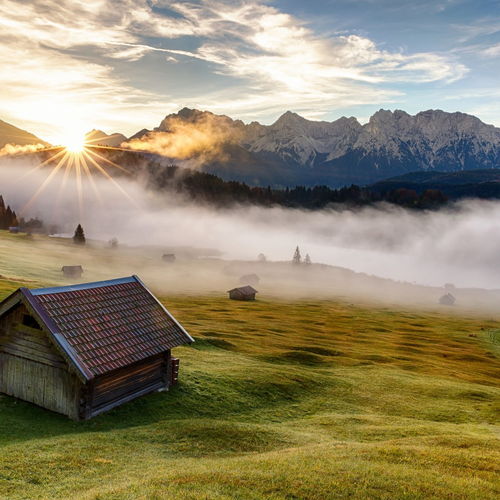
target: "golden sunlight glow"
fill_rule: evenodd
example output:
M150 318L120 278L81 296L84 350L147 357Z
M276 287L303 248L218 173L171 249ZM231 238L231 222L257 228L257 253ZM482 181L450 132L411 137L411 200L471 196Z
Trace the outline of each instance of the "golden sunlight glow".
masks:
M102 201L93 174L100 174L126 197L130 201L135 205L135 202L113 177L111 171L115 169L127 174L131 174L126 168L112 161L98 152L105 154L106 151L129 151L125 149L94 144L92 139L88 140L85 134L73 130L64 136L60 135L55 142L59 145L47 148L43 151L49 152L49 157L24 174L21 179L36 171L43 169L48 170L48 174L42 182L32 197L19 212L24 215L40 195L58 176L60 180L59 191L55 201L57 205L62 193L67 187L67 182L70 176L74 177L80 217L84 216L83 211L85 185L83 181L87 180L97 200Z
M61 140L61 144L68 152L73 153L82 153L85 148L85 143L86 143L84 135L76 134L71 134Z

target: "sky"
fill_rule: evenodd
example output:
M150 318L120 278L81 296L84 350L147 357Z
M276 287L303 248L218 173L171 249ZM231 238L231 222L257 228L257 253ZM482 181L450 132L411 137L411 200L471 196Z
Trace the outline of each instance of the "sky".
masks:
M500 0L273 0L228 1L220 0L177 1L155 0L0 0L0 119L26 129L53 143L68 130L85 132L93 128L130 135L143 128L157 127L164 116L185 106L220 113L249 122L271 123L289 109L311 119L334 120L342 116L355 116L363 123L378 109L402 109L412 114L428 109L467 112L500 127Z

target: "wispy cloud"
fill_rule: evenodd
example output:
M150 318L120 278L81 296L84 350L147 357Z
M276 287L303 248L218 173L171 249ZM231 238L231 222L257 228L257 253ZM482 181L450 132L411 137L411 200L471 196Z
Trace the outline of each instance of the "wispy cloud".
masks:
M470 21L466 24L454 24L452 26L459 35L459 42L465 43L481 37L494 35L500 33L500 16L495 17L489 16L472 21Z
M205 65L206 75L218 75L223 83L220 91L211 90L182 100L182 104L193 105L255 118L272 109L280 111L289 107L314 116L334 108L394 100L402 92L392 84L409 83L452 82L463 77L468 69L451 56L429 52L410 53L384 50L368 38L355 35L318 35L304 22L263 1L236 1L206 0L195 1L132 0L36 0L29 2L2 0L0 4L0 83L2 90L0 108L7 117L17 117L40 133L51 134L39 124L49 122L53 128L64 127L69 119L87 126L117 127L124 122L127 130L157 122L160 116L178 107L177 97L136 82L150 54L164 53L164 65L196 60ZM117 71L117 64L128 64L128 71Z
M481 52L481 54L486 57L488 57L495 58L500 56L500 43L484 48Z

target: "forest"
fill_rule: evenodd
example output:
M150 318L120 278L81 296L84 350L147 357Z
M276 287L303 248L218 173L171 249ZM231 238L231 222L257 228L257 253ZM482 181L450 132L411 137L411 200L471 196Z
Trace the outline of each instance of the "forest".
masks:
M182 194L195 201L221 207L226 207L236 204L244 204L264 206L279 206L308 209L312 210L324 208L331 205L362 206L385 202L412 209L436 209L448 203L448 197L441 191L437 189L427 189L420 193L412 189L402 188L397 188L384 192L380 192L369 187L362 187L355 185L334 189L327 186L318 186L310 187L298 186L290 188L253 187L241 182L233 181L226 181L215 175L171 165L167 167L152 163L147 166L149 187L158 190L172 190Z

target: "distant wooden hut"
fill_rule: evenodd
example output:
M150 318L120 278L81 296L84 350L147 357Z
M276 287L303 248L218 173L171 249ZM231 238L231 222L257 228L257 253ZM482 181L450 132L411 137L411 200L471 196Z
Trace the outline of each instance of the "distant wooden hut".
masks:
M162 259L164 262L168 262L170 263L175 262L176 258L175 254L171 254L173 253L169 254L164 254L162 255Z
M83 273L83 269L81 265L74 265L70 266L64 266L60 269L63 273L64 277L75 278L80 278Z
M28 401L76 420L87 419L148 393L167 388L177 380L178 361L170 355L172 348L193 342L192 338L137 277L133 276L114 280L68 286L30 290L22 287L0 303L0 392Z
M240 287L228 290L229 296L230 299L235 300L248 301L255 300L255 295L259 292L251 286L247 285L247 286Z
M455 304L456 300L454 296L450 293L448 293L440 297L439 302L442 305L452 306Z
M254 285L258 285L260 281L260 279L258 275L254 273L250 274L244 275L239 278L239 282L242 284Z

